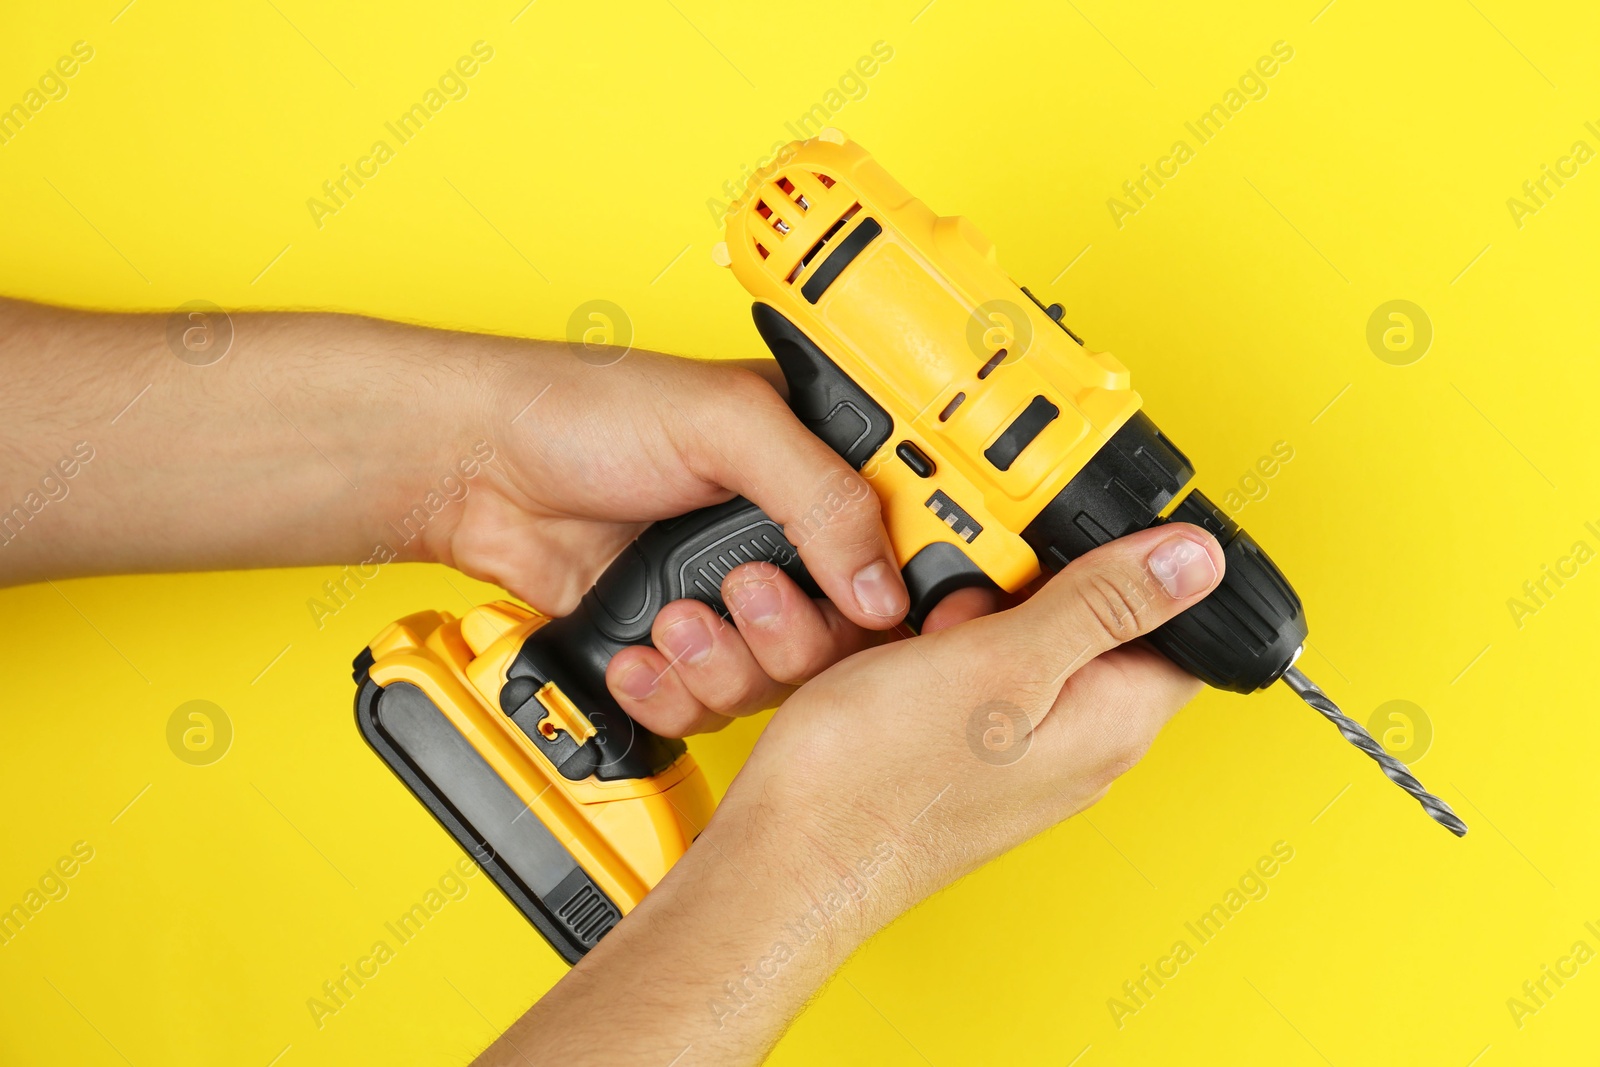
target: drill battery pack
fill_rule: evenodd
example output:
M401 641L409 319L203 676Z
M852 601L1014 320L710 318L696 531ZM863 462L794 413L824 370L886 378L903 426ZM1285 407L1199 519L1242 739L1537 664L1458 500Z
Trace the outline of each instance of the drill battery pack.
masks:
M510 602L475 607L459 619L445 612L424 611L388 625L354 661L357 723L370 746L563 958L574 963L637 904L692 842L712 814L713 802L703 774L682 744L640 731L619 709L610 715L590 698L586 714L524 648L550 620Z

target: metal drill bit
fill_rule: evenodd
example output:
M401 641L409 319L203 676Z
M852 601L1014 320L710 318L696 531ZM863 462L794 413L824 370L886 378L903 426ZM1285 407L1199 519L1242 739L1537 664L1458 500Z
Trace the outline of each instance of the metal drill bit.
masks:
M1426 790L1401 762L1386 752L1364 727L1344 714L1319 687L1297 668L1291 667L1282 676L1285 683L1309 705L1331 721L1339 730L1346 740L1378 763L1388 778L1418 801L1430 817L1459 837L1465 836L1468 828L1446 803Z

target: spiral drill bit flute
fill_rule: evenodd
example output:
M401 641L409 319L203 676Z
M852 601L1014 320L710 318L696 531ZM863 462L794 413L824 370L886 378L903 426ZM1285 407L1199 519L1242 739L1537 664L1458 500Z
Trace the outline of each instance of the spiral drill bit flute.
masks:
M1378 763L1388 778L1418 801L1430 817L1459 837L1466 835L1468 827L1445 802L1425 789L1417 778L1411 774L1404 764L1388 753L1361 725L1344 714L1318 686L1296 667L1291 666L1283 675L1283 681L1309 705L1323 715L1337 727L1346 740Z

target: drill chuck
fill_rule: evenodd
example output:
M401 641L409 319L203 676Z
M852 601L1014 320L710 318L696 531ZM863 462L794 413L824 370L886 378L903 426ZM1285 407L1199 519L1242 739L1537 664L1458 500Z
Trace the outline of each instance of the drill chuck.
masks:
M1378 763L1388 777L1420 803L1429 816L1460 837L1468 831L1466 825L1442 800L1430 793L1358 723L1348 717L1294 665L1306 642L1308 629L1302 602L1283 574L1250 535L1198 490L1191 491L1162 519L1160 513L1194 473L1188 461L1142 412L1129 420L1023 533L1044 564L1058 567L1099 544L1164 521L1187 522L1207 530L1217 539L1225 554L1224 580L1209 596L1147 636L1146 640L1179 666L1215 688L1244 693L1260 690L1282 678L1306 703L1334 723L1346 740Z
M1044 566L1054 569L1106 542L1164 522L1179 521L1200 526L1216 538L1225 554L1223 583L1204 600L1149 635L1147 640L1181 667L1213 687L1241 693L1255 692L1277 680L1290 666L1308 634L1303 605L1284 575L1253 539L1198 490L1189 491L1174 508L1168 505L1190 482L1195 471L1189 461L1144 413L1136 413L1022 532Z

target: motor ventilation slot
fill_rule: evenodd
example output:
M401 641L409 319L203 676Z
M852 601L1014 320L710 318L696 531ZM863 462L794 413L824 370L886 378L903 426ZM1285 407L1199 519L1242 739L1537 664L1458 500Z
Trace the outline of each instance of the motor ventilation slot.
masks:
M809 266L840 231L860 210L860 203L851 206L824 234L805 254L786 278L787 283L793 284L802 272Z
M787 222L780 217L775 217L773 210L765 201L758 201L756 210L780 236L787 235L790 231L790 227Z
M782 191L804 212L810 210L810 205L803 194L799 194L790 180L786 177L780 177L776 183L778 188Z

